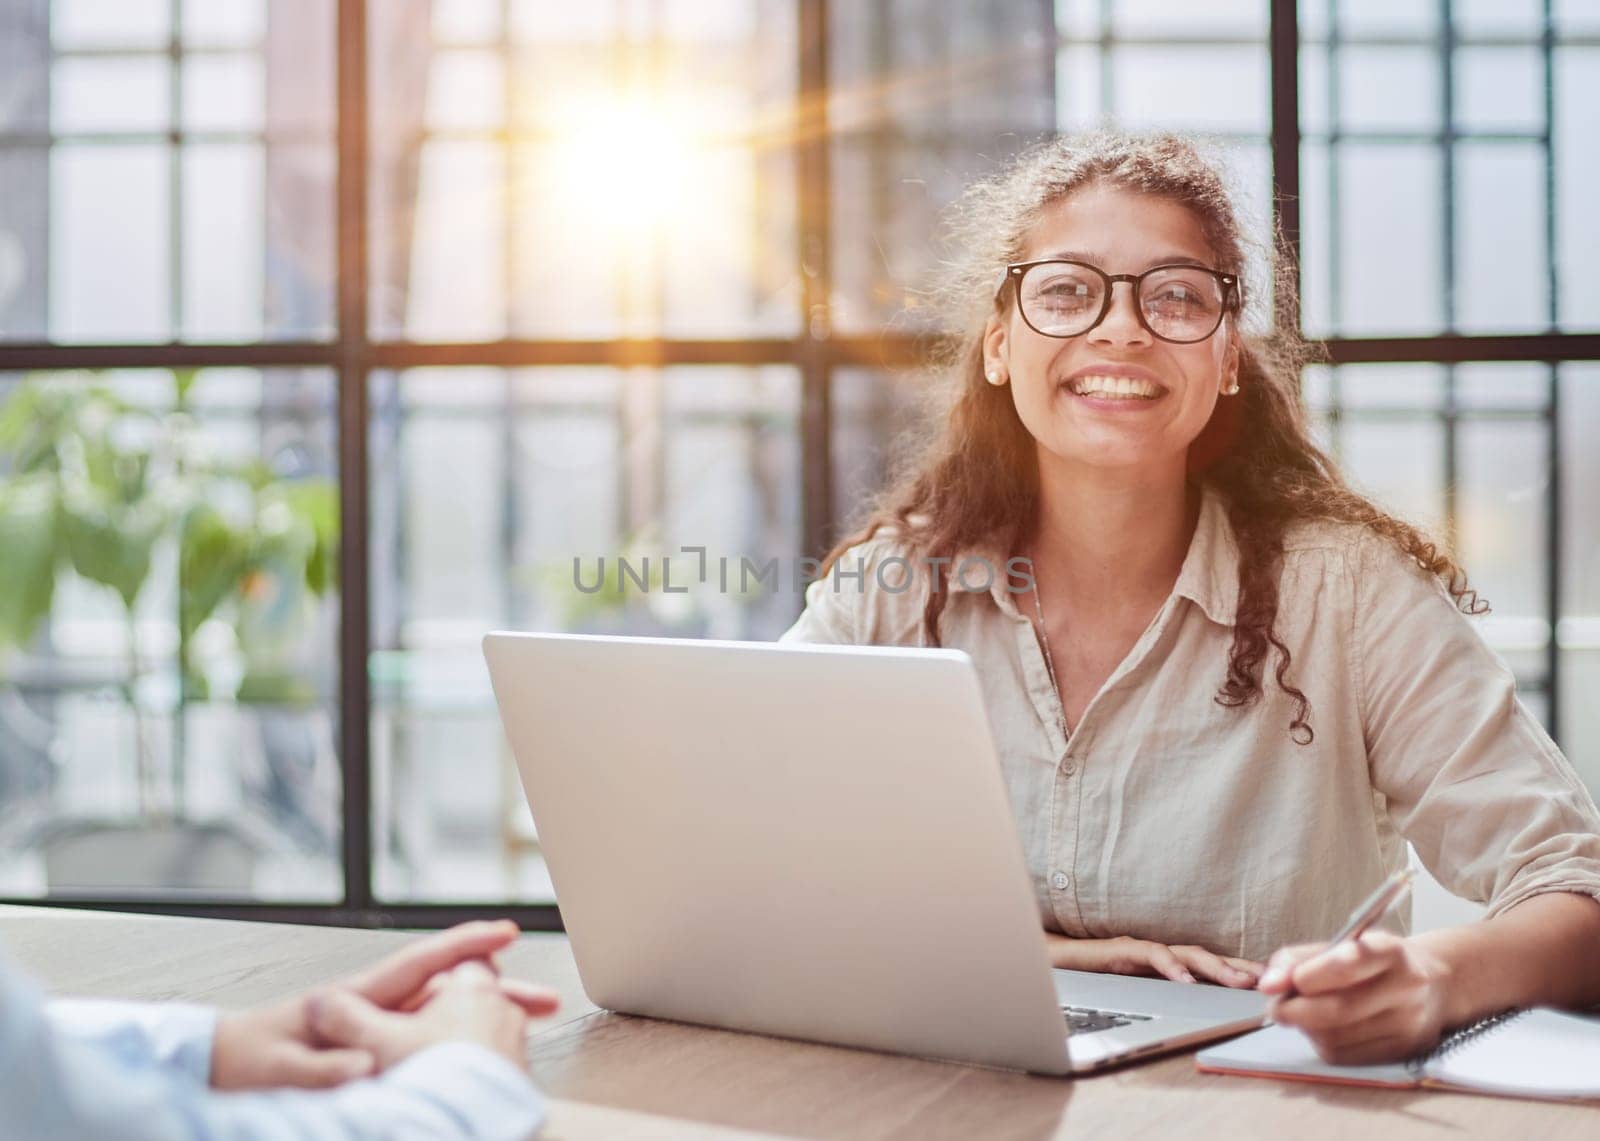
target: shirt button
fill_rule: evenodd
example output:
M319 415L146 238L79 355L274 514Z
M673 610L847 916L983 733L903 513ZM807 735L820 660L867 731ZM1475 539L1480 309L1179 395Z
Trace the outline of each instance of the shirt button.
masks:
M1052 887L1056 890L1061 891L1066 890L1070 883L1070 879L1067 874L1061 871L1057 871L1052 875L1051 880Z
M1072 761L1068 760L1062 763L1061 768L1061 772L1066 776L1072 776L1076 770L1075 764Z

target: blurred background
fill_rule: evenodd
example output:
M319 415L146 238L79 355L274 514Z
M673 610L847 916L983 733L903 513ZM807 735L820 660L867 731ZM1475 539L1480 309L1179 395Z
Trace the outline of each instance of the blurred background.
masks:
M887 447L917 400L930 322L917 296L935 263L938 212L962 186L1043 134L1101 123L1197 131L1227 155L1248 221L1263 235L1275 217L1302 255L1302 323L1330 355L1302 378L1323 439L1370 494L1447 537L1495 608L1480 628L1516 669L1524 700L1600 792L1600 292L1599 4L1583 0L720 0L0 0L0 899L58 898L246 916L427 926L484 910L553 925L552 891L495 713L478 640L495 627L771 639L800 611L798 592L574 590L573 559L704 546L711 558L820 556L882 476Z

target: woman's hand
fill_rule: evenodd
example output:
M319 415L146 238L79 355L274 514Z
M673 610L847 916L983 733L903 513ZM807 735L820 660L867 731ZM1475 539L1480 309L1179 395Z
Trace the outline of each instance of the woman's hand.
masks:
M1448 967L1443 960L1416 942L1387 932L1373 931L1336 945L1304 945L1284 948L1272 956L1258 989L1274 997L1268 1015L1279 1024L1297 1027L1306 1034L1323 1060L1338 1065L1372 1064L1409 1058L1436 1046L1446 1025Z
M1207 981L1237 988L1253 988L1263 972L1261 964L1245 959L1218 955L1200 946L1188 945L1172 946L1125 936L1109 939L1074 939L1046 931L1052 966L1059 968L1098 972L1162 977L1179 982Z

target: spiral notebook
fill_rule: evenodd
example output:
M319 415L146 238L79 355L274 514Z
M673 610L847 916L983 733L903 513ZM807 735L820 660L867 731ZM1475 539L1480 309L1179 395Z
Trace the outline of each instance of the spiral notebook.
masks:
M1307 1038L1296 1029L1274 1025L1199 1052L1195 1067L1203 1072L1392 1088L1437 1088L1514 1097L1562 1100L1600 1099L1600 1016L1571 1014L1543 1007L1502 1014L1467 1027L1447 1037L1432 1053L1401 1063L1371 1066L1334 1066L1319 1060Z

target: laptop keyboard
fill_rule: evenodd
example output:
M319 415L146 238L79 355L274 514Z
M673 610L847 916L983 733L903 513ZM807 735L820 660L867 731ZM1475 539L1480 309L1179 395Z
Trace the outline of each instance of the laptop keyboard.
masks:
M1098 1009L1066 1006L1062 1009L1069 1032L1073 1034L1086 1034L1128 1026L1136 1022L1148 1021L1152 1016L1102 1010Z

